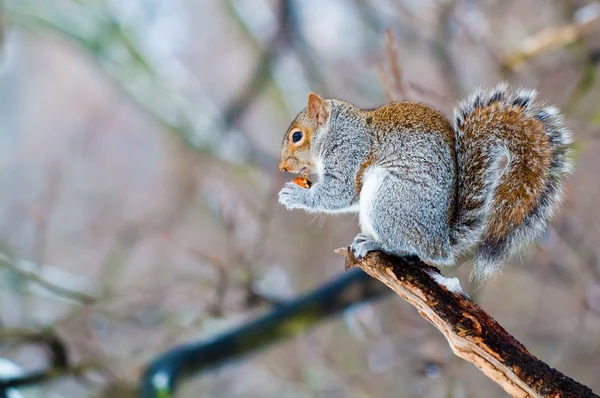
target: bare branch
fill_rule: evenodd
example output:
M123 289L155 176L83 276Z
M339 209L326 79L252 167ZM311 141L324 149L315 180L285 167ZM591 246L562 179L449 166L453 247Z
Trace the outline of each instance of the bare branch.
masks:
M372 251L363 261L357 261L346 247L335 251L346 256L346 268L357 265L370 275L384 283L416 308L423 317L428 320L444 334L451 348L456 355L472 363L513 397L598 397L587 387L569 378L535 357L519 342L478 306L465 294L450 283L451 280L443 277L437 268L427 265L416 258L399 258Z
M544 30L530 37L523 41L519 48L515 49L515 51L507 56L504 62L505 69L514 70L529 60L543 54L562 47L565 47L600 29L600 16L595 17L578 23L571 23L557 28Z
M0 341L3 342L7 340L15 340L21 342L37 343L46 346L51 355L52 368L61 369L67 367L69 362L67 348L63 339L57 335L55 331L51 328L38 331L22 328L16 329L0 329Z
M9 377L0 379L0 393L4 392L6 389L32 385L48 382L70 376L77 377L81 376L88 372L95 371L104 371L106 366L96 363L91 362L89 363L82 363L63 368L51 368L44 370L36 371L20 376Z
M387 28L386 33L386 51L388 59L390 71L390 74L393 80L393 86L396 93L402 100L406 100L409 96L405 86L401 68L398 62L398 55L394 36L391 30Z
M41 286L47 290L55 294L78 302L84 305L93 303L96 299L96 298L88 294L71 290L52 283L44 279L36 273L28 271L17 266L11 258L4 253L0 253L0 266L5 267L20 277L27 280L35 283Z

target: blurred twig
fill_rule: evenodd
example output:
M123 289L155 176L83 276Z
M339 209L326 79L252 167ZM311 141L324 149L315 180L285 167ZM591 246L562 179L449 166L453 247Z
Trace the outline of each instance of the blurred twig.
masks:
M317 86L322 95L326 96L330 95L327 80L323 75L316 59L313 54L313 50L303 36L301 22L292 0L281 0L290 13L289 28L287 32L287 37L291 46L295 51L304 70L306 76L313 84L313 86Z
M581 22L574 22L558 28L546 29L524 40L518 48L508 55L504 61L504 67L509 70L515 70L524 63L544 53L567 46L600 29L600 15L599 15Z
M487 29L478 35L474 33L472 25L469 21L464 21L462 13L454 13L452 16L453 22L459 26L466 37L472 42L481 45L494 60L496 64L500 64L505 55L503 50L495 42ZM507 3L509 2L506 0L502 0ZM488 22L485 26L489 26ZM493 13L488 15L494 15Z
M62 297L68 298L84 305L93 303L96 299L95 297L87 294L71 290L57 285L47 281L34 272L27 271L16 265L14 260L4 253L0 253L0 266L4 267L22 278L35 283L41 286L47 290Z
M243 261L246 265L246 304L249 309L258 304L265 303L273 305L282 305L282 301L273 297L269 297L256 289L257 272L256 268L263 256L267 245L269 228L274 214L275 213L273 208L277 203L275 198L280 187L273 183L266 193L263 206L259 209L256 216L259 227L250 250Z
M287 38L287 33L289 29L290 11L291 6L287 0L282 0L280 3L277 22L278 26L270 41L264 45L262 52L251 76L245 86L241 89L232 102L228 105L223 113L224 122L227 127L235 126L248 107L271 79L271 69L276 58ZM229 4L230 8L234 11L234 15L237 16L237 12L236 8ZM244 23L238 16L237 20L240 25L244 25ZM260 46L257 41L254 44L255 48Z
M592 89L595 85L596 79L596 66L591 58L588 62L585 62L582 68L581 77L575 88L563 107L565 114L571 114L578 106L580 102Z
M389 102L393 102L396 98L395 97L389 77L389 76L384 67L383 63L379 63L377 66L377 70L383 87L385 91L386 96L386 100Z
M294 49L306 77L315 85L319 87L319 91L324 95L327 95L327 84L318 67L310 47L303 37L299 18L296 12L294 1L288 0L278 0L277 5L277 28L268 42L263 44L250 28L248 27L241 14L246 10L237 8L232 0L226 2L240 26L245 30L252 40L252 45L260 50L260 57L252 75L230 104L226 108L224 115L226 126L235 126L253 100L263 91L267 84L274 81L273 74L273 67L281 53L288 48Z
M91 371L102 371L106 367L97 363L92 362L88 363L82 363L62 368L54 368L38 371L34 371L22 376L18 376L2 378L0 380L0 394L6 391L6 389L26 386L35 385L70 376L75 376L77 377Z
M51 327L40 331L36 331L28 329L0 329L0 341L15 340L21 342L42 344L51 352L52 364L52 368L63 368L67 366L69 362L68 352L66 346L63 341L55 332Z
M462 87L451 49L451 40L453 36L451 25L453 15L460 2L459 0L450 0L440 4L439 9L436 37L435 41L432 43L434 52L438 61L438 65L442 73L446 78L447 83L450 84L453 94L461 97L465 94Z
M401 99L406 100L409 96L405 86L402 74L401 69L398 63L398 56L393 34L388 28L386 31L386 42L387 54L389 66L389 73L392 78L393 84L392 86Z
M32 343L41 344L47 348L51 354L51 363L45 370L33 371L18 376L6 377L0 377L0 397L6 396L7 389L12 388L43 383L49 381L67 376L79 376L91 370L101 370L105 368L103 365L96 363L83 363L71 365L66 345L62 338L56 334L53 328L49 327L39 331L35 331L27 329L0 329L0 341L12 340L16 340L21 343Z
M172 236L168 234L163 234L162 237L167 243L184 251L203 263L208 263L214 270L217 275L217 280L215 284L214 293L215 298L213 302L209 307L209 313L214 316L219 316L223 315L223 305L230 283L230 279L227 264L218 257L204 253L194 248L186 246L179 242Z
M215 153L223 137L216 134L218 130L224 130L228 127L222 123L222 117L213 114L218 110L206 100L199 104L193 104L186 95L170 85L171 81L144 50L139 40L130 29L122 24L102 1L91 6L84 3L71 3L72 14L62 13L49 4L45 6L38 2L33 7L30 1L12 1L4 5L5 14L11 23L33 31L44 29L53 31L76 43L90 55L119 88L144 111L151 116L164 128L180 137L190 149L208 154ZM274 161L271 155L248 144L247 157L250 162L261 165L273 165ZM191 87L192 77L186 76L186 81ZM78 20L82 18L88 18L84 23ZM196 93L196 97L202 98L201 93Z
M60 183L60 172L55 165L48 170L40 197L40 202L36 209L32 212L35 228L35 232L33 254L33 259L36 264L41 264L45 261L46 243L50 217L55 205L58 192L58 187Z
M410 81L406 81L403 76L401 66L398 61L398 55L393 32L389 28L386 31L386 51L387 71L384 64L378 64L378 70L383 86L385 90L388 101L403 100L413 100L411 91L416 93L424 97L430 97L442 102L451 102L448 97L435 92L421 84Z
M172 395L180 382L196 373L213 368L225 362L259 350L282 339L291 337L304 332L327 317L338 313L358 303L381 297L390 291L383 285L357 269L297 299L285 303L263 316L239 327L212 338L205 342L193 343L174 348L154 360L147 369L142 381L140 398L157 398Z

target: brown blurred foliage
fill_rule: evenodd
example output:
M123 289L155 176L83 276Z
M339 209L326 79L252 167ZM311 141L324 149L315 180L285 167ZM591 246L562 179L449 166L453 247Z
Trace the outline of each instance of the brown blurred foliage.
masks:
M468 293L536 356L596 391L600 391L600 250L599 204L600 136L600 30L577 31L566 39L557 32L567 26L578 26L600 15L597 1L404 0L92 0L3 0L3 63L0 79L0 242L3 253L0 270L0 322L6 338L0 341L0 355L28 369L46 366L43 351L8 332L51 330L61 338L76 364L97 364L98 371L83 377L79 374L27 390L33 396L92 396L107 388L136 383L147 361L173 345L211 336L267 310L275 299L288 299L340 274L344 263L332 250L347 244L359 229L353 217L317 217L279 207L276 193L291 177L276 170L282 134L311 91L371 107L396 98L429 102L450 116L456 100L479 86L490 86L501 80L539 90L539 97L562 108L577 142L576 170L569 182L565 206L552 229L538 247L481 288L470 287ZM502 397L503 392L475 368L452 355L443 336L400 299L393 297L380 303L363 305L297 338L186 383L179 397L230 397ZM559 37L558 45L542 46L521 56L541 34ZM467 267L443 270L467 283Z

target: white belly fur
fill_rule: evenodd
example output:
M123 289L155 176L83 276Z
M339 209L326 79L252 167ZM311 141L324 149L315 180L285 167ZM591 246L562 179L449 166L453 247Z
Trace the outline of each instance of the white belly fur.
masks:
M376 240L380 240L374 230L370 214L375 196L378 191L384 176L385 171L381 168L376 166L366 170L363 177L363 185L360 193L359 210L359 219L362 233L363 233L372 237Z

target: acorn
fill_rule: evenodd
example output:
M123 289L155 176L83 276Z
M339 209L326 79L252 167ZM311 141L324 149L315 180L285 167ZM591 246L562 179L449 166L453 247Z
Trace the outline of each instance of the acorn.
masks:
M308 173L307 168L302 168L299 173L297 177L292 180L292 184L293 183L300 186L301 187L308 189L312 186L312 182L306 177L308 177Z

